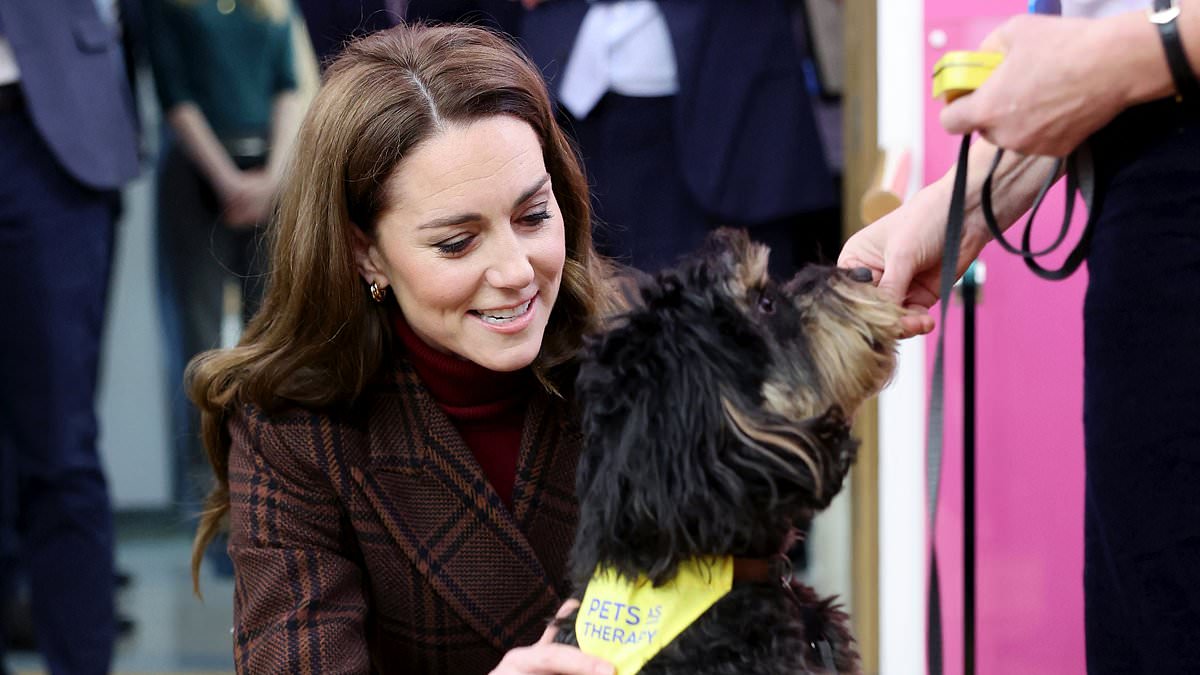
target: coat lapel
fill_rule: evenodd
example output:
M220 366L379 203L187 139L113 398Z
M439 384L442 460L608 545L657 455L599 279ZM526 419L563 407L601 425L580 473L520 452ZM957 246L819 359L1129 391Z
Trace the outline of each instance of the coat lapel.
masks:
M498 649L506 650L537 636L561 602L565 562L564 540L569 547L576 515L573 505L574 460L579 448L562 443L565 427L538 396L526 418L511 513L487 481L472 452L407 364L400 364L396 390L376 396L369 415L370 462L366 471L356 471L355 477L388 534L415 565L441 599Z
M565 597L571 593L567 564L578 521L578 504L575 494L577 466L582 447L582 437L566 405L545 395L537 395L526 417L513 499L513 516L519 529L527 534L545 568L552 571L551 580L561 597Z

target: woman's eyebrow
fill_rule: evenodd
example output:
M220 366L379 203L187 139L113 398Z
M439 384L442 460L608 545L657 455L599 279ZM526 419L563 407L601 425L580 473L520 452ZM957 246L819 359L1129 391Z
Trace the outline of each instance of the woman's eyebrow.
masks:
M484 219L480 213L463 213L434 219L419 226L418 230L434 229L455 226ZM538 179L536 183L524 192L514 203L513 210L517 209L542 189L551 178L548 173Z
M483 219L482 215L475 213L464 213L435 219L419 226L418 230L434 229L459 225L470 222L478 221Z
M550 175L548 173L539 178L538 181L534 185L523 193L514 203L513 208L515 210L541 190L550 179Z

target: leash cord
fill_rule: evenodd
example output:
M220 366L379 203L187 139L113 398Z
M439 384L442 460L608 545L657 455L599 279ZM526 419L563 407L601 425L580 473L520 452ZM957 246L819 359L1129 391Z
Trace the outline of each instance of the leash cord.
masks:
M1046 195L1056 182L1064 164L1064 159L1057 159L1053 170L1043 184L1028 215L1022 234L1020 248L1006 240L995 216L992 203L993 179L1005 152L1002 148L997 150L981 190L981 210L989 232L1003 249L1022 258L1028 268L1041 278L1054 281L1066 279L1082 265L1090 248L1094 219L1097 214L1094 163L1089 146L1086 142L1066 159L1066 204L1058 235L1050 245L1038 251L1032 250L1032 230L1035 219ZM1082 198L1088 210L1088 217L1082 236L1058 269L1043 267L1036 259L1058 250L1066 238L1073 216L1077 194ZM965 171L965 164L960 161L958 171Z
M940 587L935 541L938 497L940 490L940 472L943 452L944 390L944 363L945 329L950 296L957 274L957 265L963 233L968 159L971 135L967 134L962 139L947 221L945 243L942 260L940 285L939 330L931 383L928 424L926 442L927 466L927 499L930 551L929 596L927 607L927 648L928 670L931 675L943 675L943 651Z
M947 221L940 282L939 330L931 381L926 442L929 539L930 559L927 613L927 664L929 675L943 675L944 662L940 583L936 544L937 509L944 447L945 329L951 295L956 279L964 228L968 162L971 134L965 134L961 142ZM1060 159L1038 193L1025 225L1019 248L1005 239L994 213L992 199L993 179L1003 157L1004 149L998 149L982 187L981 210L990 233L1005 250L1022 258L1029 269L1043 279L1062 281L1078 269L1087 256L1098 211L1094 163L1086 142L1066 159L1067 203L1059 233L1052 244L1039 251L1033 251L1031 243L1032 228L1037 212L1050 189L1057 180L1064 161ZM1082 197L1088 209L1088 218L1082 237L1058 269L1045 268L1035 259L1056 251L1065 240L1072 219L1076 194Z

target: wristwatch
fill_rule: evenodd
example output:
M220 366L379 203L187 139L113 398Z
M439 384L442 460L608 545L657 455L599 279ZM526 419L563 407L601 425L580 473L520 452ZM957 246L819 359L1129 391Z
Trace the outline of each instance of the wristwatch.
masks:
M1192 69L1182 42L1178 21L1181 11L1177 0L1155 0L1153 9L1148 14L1150 22L1157 26L1162 41L1170 71L1176 86L1178 100L1195 104L1200 103L1200 81Z

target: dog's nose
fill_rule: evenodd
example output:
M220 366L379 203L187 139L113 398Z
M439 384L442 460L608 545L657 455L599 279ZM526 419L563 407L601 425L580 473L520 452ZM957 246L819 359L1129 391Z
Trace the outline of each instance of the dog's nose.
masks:
M863 267L859 267L849 270L849 275L852 280L865 283L873 281L873 275L870 269Z

